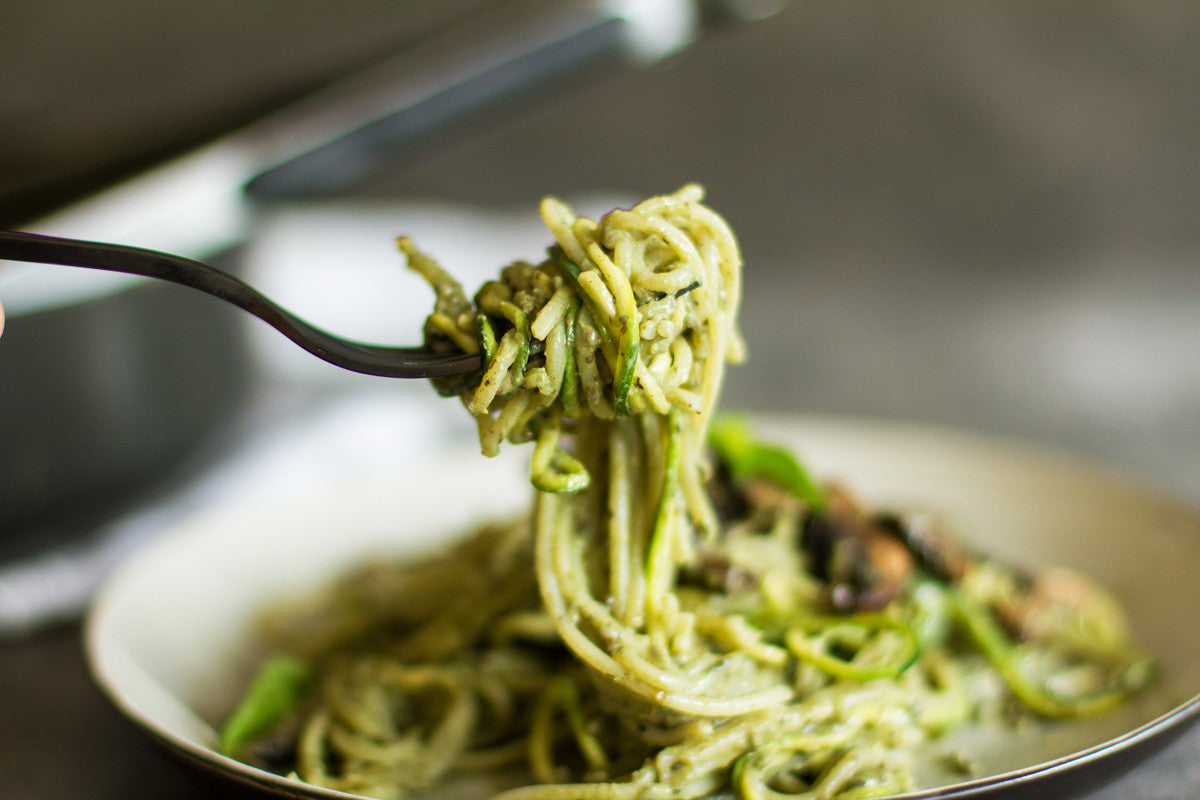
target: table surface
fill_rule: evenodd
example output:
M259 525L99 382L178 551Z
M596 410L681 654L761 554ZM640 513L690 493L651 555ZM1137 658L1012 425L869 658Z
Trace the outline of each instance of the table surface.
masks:
M993 432L1078 452L1163 487L1166 492L1200 509L1200 366L1188 355L1200 341L1200 270L1193 269L1200 242L1193 201L1200 192L1200 115L1195 115L1200 8L1190 4L1104 7L1082 26L1066 3L1048 3L1035 13L1015 6L915 4L898 20L870 3L792 5L775 18L718 32L652 70L609 73L479 123L377 176L357 192L366 202L416 196L528 209L544 191L652 193L700 179L740 234L748 261L744 325L753 360L732 376L726 406L889 417ZM77 621L0 643L0 797L27 800L238 796L234 790L166 755L110 707L86 675ZM1166 800L1200 792L1200 731L1192 731L1115 784L1088 795L1089 800ZM344 40L370 52L380 41L359 28ZM281 71L262 70L262 96L279 83Z

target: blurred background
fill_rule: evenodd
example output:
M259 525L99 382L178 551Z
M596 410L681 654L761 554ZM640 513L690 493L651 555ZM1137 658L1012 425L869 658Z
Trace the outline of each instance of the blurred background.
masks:
M1200 186L1200 6L1194 3L916 2L897 7L873 2L626 2L624 23L599 4L500 0L225 1L205 3L7 3L0 19L0 225L159 245L222 264L341 334L409 342L429 298L397 268L390 237L409 232L456 272L485 274L543 241L534 206L549 191L591 210L698 181L740 236L747 265L743 321L752 359L730 374L726 407L883 417L994 433L1086 455L1200 507L1200 227L1196 223ZM11 316L0 345L0 473L3 477L0 613L16 631L77 613L96 577L175 502L206 503L237 481L213 476L233 462L237 478L305 465L298 481L334 470L366 469L429 434L430 390L345 374L307 358L238 313L174 287L60 287L0 263L0 296ZM45 588L45 554L66 548L86 566L67 591ZM160 164L200 164L199 177L153 184L142 176Z

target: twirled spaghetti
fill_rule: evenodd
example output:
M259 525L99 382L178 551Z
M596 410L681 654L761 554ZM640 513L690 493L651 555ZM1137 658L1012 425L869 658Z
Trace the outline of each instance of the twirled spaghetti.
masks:
M736 324L742 260L729 226L690 187L590 221L549 198L540 209L555 242L542 263L514 263L471 297L409 239L399 240L411 266L432 284L438 300L424 328L428 347L484 353L481 374L439 382L442 393L458 395L477 421L483 453L495 454L503 441L532 443L533 510L528 518L489 525L445 554L354 574L306 613L277 619L289 655L231 719L225 746L235 752L248 740L285 743L282 761L306 781L383 799L427 794L437 786L485 775L505 800L661 800L732 795L749 800L876 797L913 788L913 749L968 721L1019 713L1056 717L1104 712L1139 688L1150 674L1110 599L1080 577L1056 571L1034 577L959 551L941 532L914 517L873 513L837 487L818 486L789 454L756 441L742 426L713 418L726 363L743 356ZM277 708L280 690L299 700L289 722L255 718L255 707Z

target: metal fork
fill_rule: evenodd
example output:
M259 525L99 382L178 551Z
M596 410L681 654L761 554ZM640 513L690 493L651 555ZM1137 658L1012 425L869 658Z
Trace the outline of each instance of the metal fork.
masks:
M87 268L143 276L172 282L200 290L232 304L263 320L308 352L334 365L363 374L396 378L426 378L469 373L481 368L481 358L478 354L434 353L421 348L372 345L349 340L333 335L314 326L281 307L241 280L209 264L183 257L141 248L21 232L0 231L0 259Z

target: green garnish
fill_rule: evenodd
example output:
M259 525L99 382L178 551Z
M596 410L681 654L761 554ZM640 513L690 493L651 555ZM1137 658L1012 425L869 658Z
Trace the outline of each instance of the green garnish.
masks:
M710 426L708 442L720 459L728 465L735 480L760 478L771 482L801 499L812 509L819 510L825 505L824 494L817 483L794 455L782 447L763 443L755 438L748 423L744 418L735 416L723 416L715 418Z
M311 683L313 672L307 663L289 655L275 655L264 662L246 694L227 719L220 733L220 749L224 754L233 755L250 743L266 735L298 706Z

